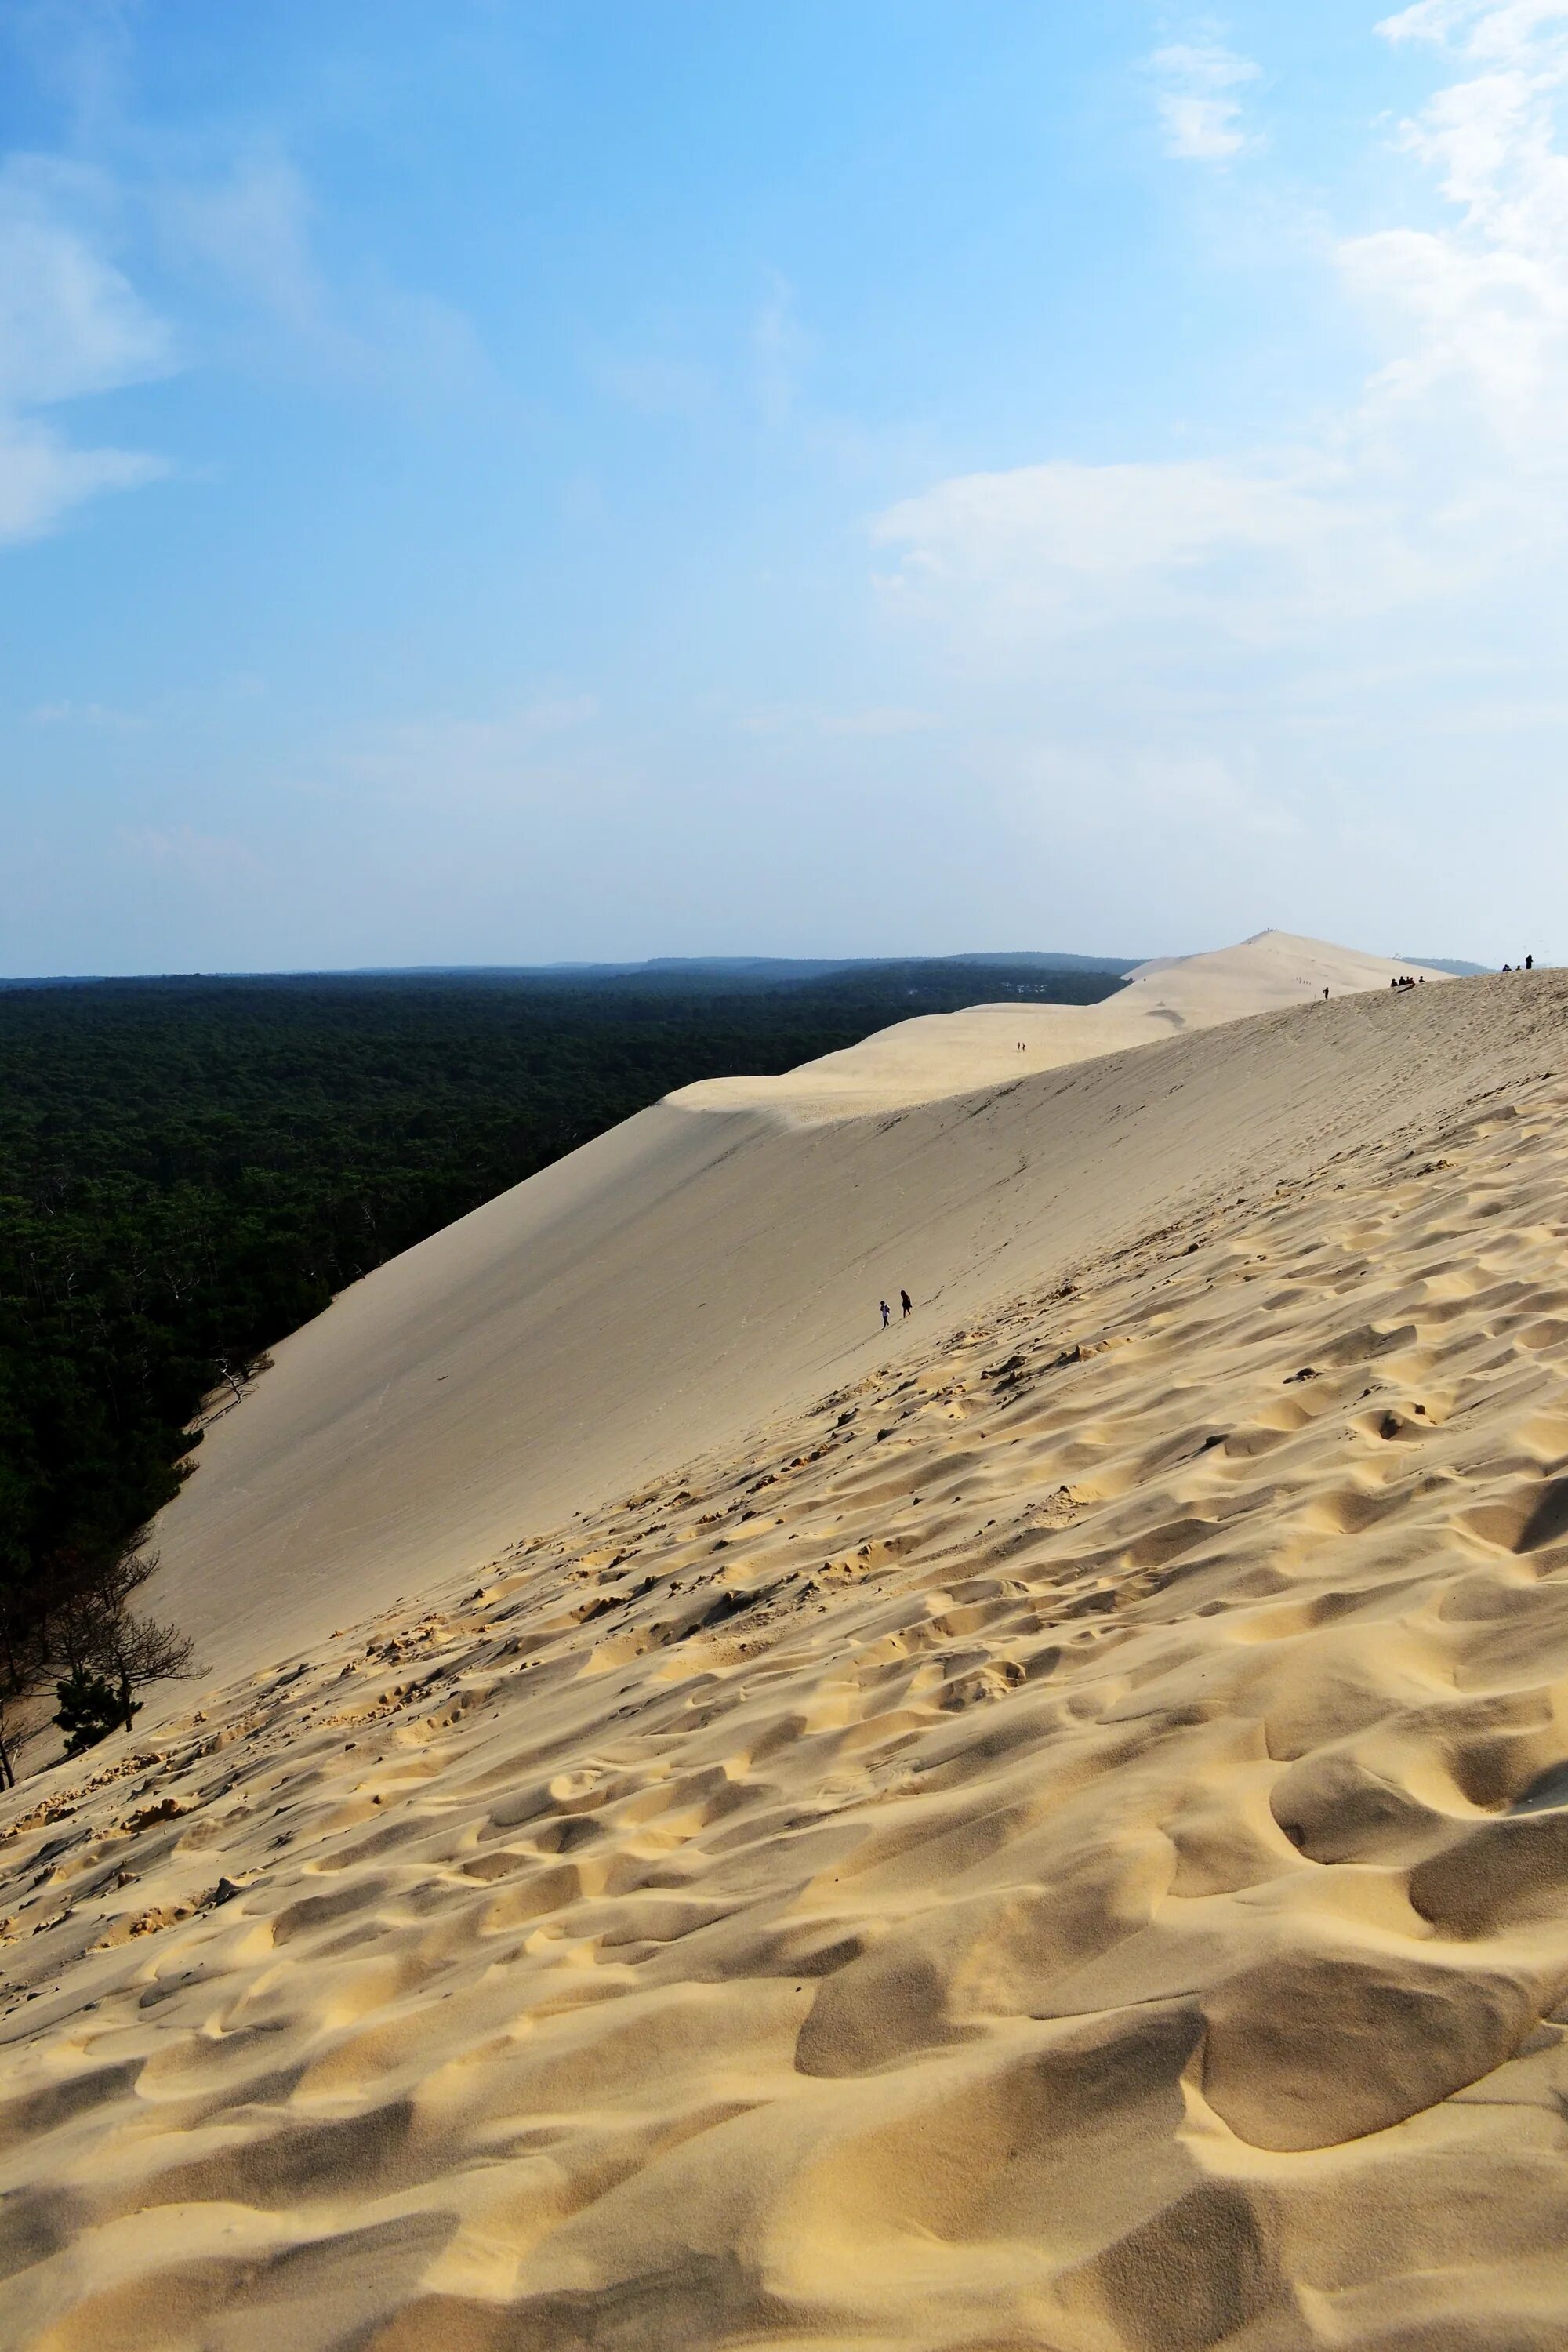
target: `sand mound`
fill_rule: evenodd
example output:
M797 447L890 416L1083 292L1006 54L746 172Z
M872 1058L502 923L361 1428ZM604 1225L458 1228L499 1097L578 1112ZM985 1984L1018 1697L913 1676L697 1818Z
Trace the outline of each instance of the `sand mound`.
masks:
M991 1202L993 1255L963 1227L992 1307L879 1337L817 1394L550 1532L521 1525L487 1570L206 1698L200 1714L24 1789L0 1819L4 2343L47 2352L568 2352L613 2347L1193 2352L1489 2352L1568 2341L1563 2235L1568 1967L1568 1279L1563 1276L1568 982L1550 974L1306 1007L1035 1079L986 1105L782 1134L805 1166L914 1181L989 1119L993 1142L963 1167ZM1100 1138L1100 1170L1190 1197L1094 1250L1062 1133ZM1068 1286L1052 1253L1063 1220L1083 1239ZM864 1124L864 1160L813 1158Z
M1011 1050L1007 1086L940 1099L931 1067L906 1070L907 1099L820 1121L819 1064L782 1081L716 1082L653 1108L380 1269L284 1344L254 1394L208 1429L194 1479L156 1528L164 1570L155 1605L189 1629L214 1671L237 1672L490 1557L521 1528L549 1523L690 1453L743 1436L763 1417L884 1360L876 1302L908 1286L926 1316L970 1317L1004 1289L1095 1255L1228 1188L1271 1179L1388 1117L1416 1111L1493 1067L1500 1019L1515 1025L1534 1002L1500 982L1390 993L1388 964L1268 933L1242 949L1155 968L1105 1006L1036 1011L1091 1024L1098 1059L1053 1073ZM1172 1043L1168 1024L1179 1017L1197 1029L1275 1003L1299 1009ZM1102 1024L1138 990L1145 1008L1121 1044Z
M1437 982L1449 975L1270 929L1230 949L1182 958L1155 960L1135 968L1118 994L1090 1006L1010 1003L976 1006L957 1013L912 1019L774 1079L738 1078L701 1082L671 1097L685 1106L710 1109L762 1107L798 1121L856 1116L1008 1083L1023 1073L1057 1067L1287 1006L1388 987L1401 974Z

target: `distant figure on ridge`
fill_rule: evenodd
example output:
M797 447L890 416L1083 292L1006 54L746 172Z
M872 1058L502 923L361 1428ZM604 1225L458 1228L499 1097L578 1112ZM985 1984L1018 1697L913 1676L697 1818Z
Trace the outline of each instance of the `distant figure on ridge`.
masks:
M1524 962L1524 970L1529 971L1532 970L1533 964L1533 958L1531 953L1527 953Z
M884 1299L879 1302L882 1327L885 1330L889 1327L890 1320L890 1310L887 1301Z
M912 1303L907 1289L901 1289L900 1294L901 1302L902 1317L907 1319L912 1312Z
M1323 992L1323 1000L1328 1002L1330 995L1330 990L1328 986L1325 986Z

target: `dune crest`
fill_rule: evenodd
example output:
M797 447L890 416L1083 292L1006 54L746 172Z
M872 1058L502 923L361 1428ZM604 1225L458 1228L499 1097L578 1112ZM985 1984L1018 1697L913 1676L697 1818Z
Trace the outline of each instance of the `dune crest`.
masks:
M1058 1067L1266 1012L1346 994L1383 989L1401 974L1437 982L1450 975L1276 930L1266 930L1232 948L1176 958L1155 959L1133 969L1123 990L1092 1006L1002 1003L907 1021L776 1078L737 1078L703 1081L670 1097L693 1108L764 1108L782 1117L806 1121L860 1116L1007 1083L1025 1072Z

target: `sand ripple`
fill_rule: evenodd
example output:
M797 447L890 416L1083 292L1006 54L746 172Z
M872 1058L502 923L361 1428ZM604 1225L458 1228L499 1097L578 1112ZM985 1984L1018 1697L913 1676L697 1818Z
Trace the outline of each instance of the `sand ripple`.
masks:
M821 1400L815 1412L501 1558L483 1582L340 1635L113 1761L23 1790L0 1844L5 2067L0 2121L5 2343L45 2351L539 2352L638 2346L1269 2352L1303 2346L1453 2352L1568 2344L1568 1322L1560 1081L1541 1076L1440 1133L1340 1155L1332 1168L1180 1224Z

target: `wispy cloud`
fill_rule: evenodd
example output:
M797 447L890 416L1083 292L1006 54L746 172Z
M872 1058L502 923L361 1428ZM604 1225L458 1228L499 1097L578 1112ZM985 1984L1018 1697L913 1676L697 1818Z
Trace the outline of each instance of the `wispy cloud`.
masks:
M1037 463L952 474L885 507L869 523L883 610L900 622L975 781L1023 837L1098 873L1110 834L1142 846L1128 860L1194 907L1235 897L1238 873L1274 907L1317 893L1349 929L1363 899L1370 918L1418 871L1426 901L1468 923L1496 809L1474 785L1479 746L1507 803L1531 811L1531 838L1555 839L1545 775L1562 760L1554 616L1568 595L1568 0L1431 0L1379 28L1427 70L1426 97L1393 131L1397 194L1373 231L1321 239L1325 296L1376 340L1340 399L1301 415L1289 441L1207 425L1202 456L1137 449L1107 463L1042 450Z
M448 389L478 379L486 366L478 336L464 311L434 296L399 284L381 271L331 269L322 257L313 192L302 169L278 142L260 141L215 172L205 172L184 157L149 182L144 196L166 260L177 270L202 279L229 302L246 353L300 365L322 377L400 390Z
M1058 461L952 478L888 509L872 524L874 543L898 552L885 592L998 655L1130 622L1157 626L1168 649L1204 638L1255 647L1434 604L1492 587L1519 568L1568 556L1568 0L1426 0L1379 27L1391 41L1434 43L1451 68L1397 140L1425 168L1449 216L1436 226L1397 222L1332 248L1344 289L1369 309L1384 353L1354 398L1293 448L1254 446L1196 460ZM1162 51L1183 61L1211 52Z
M45 425L0 415L0 543L35 539L55 529L75 509L102 492L134 488L162 478L171 470L163 459L148 454L111 448L80 448Z
M152 379L169 373L175 362L173 336L107 255L116 205L112 190L100 174L43 157L12 156L0 172L0 398L13 408L47 404Z
M148 712L125 710L95 702L58 701L36 705L27 714L30 724L39 727L81 727L116 731L135 731L149 724Z
M1542 0L1424 0L1378 27L1392 43L1429 42L1454 58L1461 68L1399 132L1401 144L1427 168L1457 216L1438 229L1399 226L1345 242L1339 255L1348 280L1396 343L1376 388L1405 404L1451 386L1479 401L1494 430L1541 444L1568 445L1568 157L1562 142L1563 97L1568 82L1568 6Z
M267 146L239 158L219 176L166 180L154 186L153 199L158 224L167 242L180 258L206 264L251 300L274 323L306 337L324 332L331 310L326 285L313 252L310 202L303 175L282 152Z
M0 160L0 535L16 538L44 530L96 492L153 480L174 468L152 453L79 447L37 412L51 405L153 380L179 369L226 363L422 401L469 388L488 376L488 362L471 320L456 305L402 281L373 255L335 249L311 185L281 130L260 128L237 136L231 121L187 117L174 129L139 114L133 103L138 9L107 0L39 0L4 26L3 39L59 105L70 127L65 153L13 153ZM181 315L178 332L132 280L157 281L163 302Z
M1255 646L1280 642L1319 621L1339 625L1444 592L1474 559L1461 530L1435 520L1422 528L1382 481L1373 488L1338 455L1308 449L1228 459L1089 465L1061 461L952 478L883 512L872 524L874 543L899 551L898 567L882 580L884 594L910 612L942 619L997 654L1132 623L1201 630L1206 638Z
M1158 48L1149 59L1166 153L1175 158L1204 163L1226 163L1261 143L1245 126L1240 91L1261 77L1259 66L1227 47L1214 28L1205 25L1193 39Z
M73 509L102 491L132 488L169 471L166 462L150 453L79 446L39 412L88 395L110 392L170 373L175 363L174 341L165 323L142 300L110 256L114 222L113 193L99 174L47 158L13 155L0 168L0 541L28 539L51 530Z
M1568 27L1568 7L1560 0L1417 0L1415 4L1381 21L1376 30L1390 40L1429 39L1447 44L1455 36L1462 37L1471 55L1481 59L1514 60L1553 26Z

